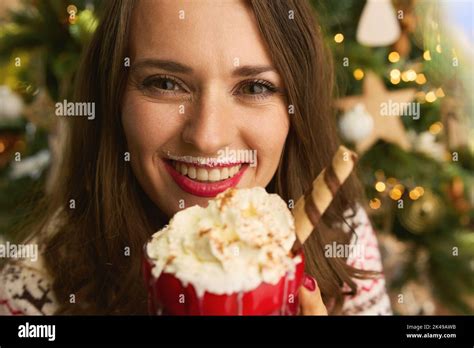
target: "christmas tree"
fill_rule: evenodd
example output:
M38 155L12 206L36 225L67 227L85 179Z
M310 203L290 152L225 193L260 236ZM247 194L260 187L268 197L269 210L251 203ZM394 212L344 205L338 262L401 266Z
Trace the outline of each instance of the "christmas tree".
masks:
M464 44L462 31L454 31L453 28L463 28L472 35L472 3L405 0L393 1L312 1L319 15L321 27L332 50L335 60L339 98L334 102L340 112L337 116L341 138L361 155L359 170L369 201L367 209L378 232L384 258L385 271L394 311L400 314L473 313L474 304L474 224L473 159L472 102L472 36Z
M83 49L90 38L97 25L94 13L94 1L75 1L75 6L60 0L50 1L24 1L20 3L12 2L17 8L13 10L3 9L0 19L2 23L0 31L0 231L0 239L3 233L9 238L25 219L31 208L47 189L47 174L45 170L50 164L53 168L55 163L51 159L59 149L58 138L58 126L54 117L54 101L65 99L70 95L73 78Z

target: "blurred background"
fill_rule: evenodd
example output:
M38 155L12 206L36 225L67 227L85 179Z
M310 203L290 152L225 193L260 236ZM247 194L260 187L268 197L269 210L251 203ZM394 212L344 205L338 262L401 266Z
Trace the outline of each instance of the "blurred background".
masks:
M390 297L395 314L474 314L474 141L473 118L474 5L473 1L403 0L312 0L326 40L334 55L337 80L338 98L334 101L338 108L337 121L342 140L360 154L359 173L367 194L367 209L378 232ZM80 54L96 28L100 0L3 0L0 4L0 244L14 237L15 229L28 214L28 208L48 191L60 147L61 129L54 111L54 103L69 98ZM382 105L387 107L389 116L384 116Z

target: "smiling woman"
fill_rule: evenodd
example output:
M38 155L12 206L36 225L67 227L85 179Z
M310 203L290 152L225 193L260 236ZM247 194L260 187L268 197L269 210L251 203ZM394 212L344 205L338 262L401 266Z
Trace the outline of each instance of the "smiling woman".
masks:
M180 209L194 205L206 206L209 198L230 187L245 188L259 186L278 194L291 206L311 185L312 180L329 162L338 145L332 111L333 75L331 61L327 54L310 5L300 0L200 1L107 1L100 24L87 51L77 76L76 101L96 103L96 119L92 121L76 118L66 119L69 132L63 156L62 171L56 181L56 188L40 208L36 218L28 229L44 248L44 278L50 282L53 294L49 300L54 306L29 310L26 302L15 303L11 294L8 308L24 306L26 313L123 314L146 314L147 296L140 277L140 257L144 242ZM331 313L390 313L382 275L373 271L382 271L377 243L367 217L358 204L359 192L356 177L350 177L332 203L317 230L304 245L307 273L316 278L318 286L308 275L302 294L302 314L325 314L327 306ZM354 242L354 230L358 236L357 243L369 243L371 249L365 258L353 260L349 256L329 258L324 257L324 246L334 243L347 244ZM3 273L8 285L12 283L9 274L21 272L22 265L11 263ZM255 161L229 157L235 151L256 153Z
M275 68L256 24L255 17L249 3L241 1L223 1L217 7L215 1L193 2L143 2L135 8L131 21L129 52L132 64L123 99L122 122L130 153L133 172L148 196L170 217L179 209L178 202L184 200L187 206L207 204L207 197L212 197L230 187L267 186L276 170L289 128L289 119L283 81ZM191 161L176 160L169 157L168 153L192 158L217 156L218 150L226 149L256 151L259 165L251 169L247 163L217 163L218 167L228 167L227 178L219 179L227 173L205 163L197 165Z

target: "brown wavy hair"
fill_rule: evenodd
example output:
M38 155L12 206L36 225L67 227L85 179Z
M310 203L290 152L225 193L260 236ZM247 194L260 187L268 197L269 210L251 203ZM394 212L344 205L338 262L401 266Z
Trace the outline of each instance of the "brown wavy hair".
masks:
M43 241L46 268L53 280L53 290L59 305L57 314L145 314L147 310L147 294L141 278L141 259L142 247L151 234L163 226L167 219L154 205L141 188L133 174L130 163L123 160L127 147L120 116L122 100L128 77L128 67L123 63L128 54L128 42L132 13L137 1L131 0L105 1L99 25L85 53L76 78L75 101L96 102L96 118L93 122L83 118L69 118L65 121L67 130L60 169L51 192L46 198L35 227ZM283 199L296 201L310 186L313 179L330 161L338 146L332 104L334 88L332 60L323 42L321 31L312 8L307 1L293 0L248 0L272 59L287 88L287 102L294 107L294 114L290 115L290 128L278 169L266 190L280 194ZM344 258L325 258L324 246L334 241L347 244L352 236L341 229L344 211L355 208L362 192L356 179L352 174L331 204L321 223L304 246L307 272L316 278L326 304L332 303L332 313L338 313L344 300L343 285L347 284L354 294L357 289L353 279L373 275L348 266ZM52 233L43 233L54 215L58 224Z

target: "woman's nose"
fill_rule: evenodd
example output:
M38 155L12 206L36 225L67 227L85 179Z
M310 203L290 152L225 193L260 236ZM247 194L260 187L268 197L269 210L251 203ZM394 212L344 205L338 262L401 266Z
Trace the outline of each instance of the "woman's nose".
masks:
M229 105L226 105L226 97L217 91L206 91L190 106L190 110L184 113L188 115L182 134L183 141L188 144L192 144L196 151L203 155L207 155L211 156L217 153L220 149L224 148L232 143L236 133L236 128L230 113Z

